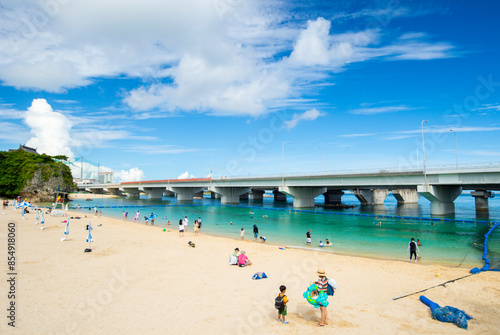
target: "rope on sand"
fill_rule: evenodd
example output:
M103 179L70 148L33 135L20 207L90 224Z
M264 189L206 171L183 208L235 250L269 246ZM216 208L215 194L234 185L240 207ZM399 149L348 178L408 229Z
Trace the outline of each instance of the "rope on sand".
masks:
M468 275L451 280L445 282L428 288L415 292L404 295L394 298L391 299L393 300L397 300L403 298L420 293L424 292L428 290L442 286L444 287L445 285L471 276L474 274L468 274Z

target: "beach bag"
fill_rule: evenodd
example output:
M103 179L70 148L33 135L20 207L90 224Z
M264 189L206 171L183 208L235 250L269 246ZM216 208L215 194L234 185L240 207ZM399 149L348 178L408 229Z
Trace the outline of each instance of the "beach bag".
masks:
M263 272L259 272L255 273L252 277L252 279L257 280L265 278L267 278L267 275Z
M335 291L338 287L336 281L333 279L328 279L327 291L327 295L332 296L333 296Z
M237 265L238 263L238 258L236 256L232 256L232 254L229 259L229 265Z
M275 299L275 307L276 309L280 309L283 308L284 305L283 300L283 295L282 297L280 293Z

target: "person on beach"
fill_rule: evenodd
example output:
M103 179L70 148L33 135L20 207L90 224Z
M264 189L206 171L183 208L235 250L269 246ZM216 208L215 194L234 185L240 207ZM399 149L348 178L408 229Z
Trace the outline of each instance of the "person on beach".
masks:
M170 221L168 221L167 224L167 226L170 226Z
M238 257L239 248L235 248L233 253L232 256L237 257Z
M318 246L320 247L324 247L325 246L322 241L320 241Z
M200 216L198 219L198 229L201 229L202 225L202 221Z
M179 236L182 237L184 236L184 228L183 221L181 218L179 221Z
M154 222L155 218L154 213L151 213L150 217L151 221L151 225L154 225Z
M331 244L328 238L327 237L325 245L328 246L332 245Z
M257 241L259 231L257 225L253 225L253 229L254 239L256 243Z
M319 278L315 283L319 288L321 290L326 293L327 293L328 284L328 280L326 276L326 273L324 269L319 269L317 272ZM321 319L320 323L318 323L317 327L322 327L328 324L327 319L327 314L328 316L327 310L325 306L320 305Z
M188 221L188 216L186 215L183 220L183 222L184 230L187 231Z
M306 242L309 247L311 244L311 230L309 229L307 233L306 231Z
M240 235L242 242L244 239L245 232L243 228L241 228Z
M197 220L195 220L194 223L194 231L195 235L198 235L199 231L199 225Z
M98 209L96 205L94 208L95 217L96 215L97 217L98 211ZM53 207L56 205L54 204L53 203L54 206Z
M411 238L411 241L409 242L407 251L411 252L410 253L410 263L412 260L413 255L415 259L415 263L417 263L417 252L421 252L420 251L416 242L415 242L414 238Z
M261 236L260 238L262 243L265 243L267 239L265 236Z
M145 224L146 225L148 225L148 222L149 220L147 216L144 216Z
M281 285L279 289L280 291L279 295L276 297L275 302L275 306L278 310L278 322L283 322L281 323L288 324L289 322L284 320L287 314L287 304L289 300L285 294L286 292L286 286L282 285Z
M139 215L140 217L140 212L138 211L136 211L136 213L134 217L134 221L138 221Z
M422 245L419 239L417 239L417 246L421 246Z
M239 267L243 267L247 266L252 265L252 263L248 258L244 250L243 249L240 253L240 254L238 257L238 265Z

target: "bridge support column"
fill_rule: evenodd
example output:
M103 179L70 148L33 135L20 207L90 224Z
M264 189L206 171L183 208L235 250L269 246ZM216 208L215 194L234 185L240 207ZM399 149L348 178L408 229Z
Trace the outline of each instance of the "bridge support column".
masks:
M194 194L199 192L203 190L203 188L199 187L171 187L167 189L167 190L175 193L177 197L177 201L193 201Z
M140 192L138 188L120 188L120 191L127 193L127 198L139 198Z
M417 191L423 196L431 202L431 215L440 215L455 214L455 209L454 201L462 192L462 187L456 186L445 186L423 185L417 185Z
M475 201L476 211L488 211L489 209L489 200L487 200L491 197L492 193L490 191L482 190L477 190L473 192L471 192L471 196L475 197Z
M282 193L280 192L282 191L275 190L273 191L274 197L274 202L286 202L286 194Z
M383 205L386 198L390 190L386 189L377 189L363 190L356 189L355 191L354 189L354 194L361 203L361 205Z
M279 191L286 194L290 195L294 198L293 203L293 208L300 208L315 207L315 202L314 198L319 195L325 193L328 189L325 187L293 187L285 186L283 187L279 187Z
M325 204L331 204L340 205L341 203L341 198L345 193L341 190L329 190L325 193L324 194L325 200Z
M252 190L250 193L250 199L253 201L263 201L263 196L265 192L264 190Z
M246 201L250 200L249 199L249 193L244 193L246 194L243 194L239 196L239 200Z
M144 192L148 194L148 198L149 200L156 199L161 199L165 190L165 188L148 188L142 187L144 188L139 188L139 191Z
M246 193L250 192L250 188L240 187L213 187L213 186L209 189L213 192L220 194L221 198L221 204L238 204L240 199L240 196Z
M393 196L397 199L398 204L403 204L418 203L420 196L416 189L396 189L391 192Z
M108 194L121 196L123 195L121 191L117 188L112 188L108 189L106 188L105 187L104 192Z
M211 191L211 199L219 199L221 198L220 194L214 193L216 192Z

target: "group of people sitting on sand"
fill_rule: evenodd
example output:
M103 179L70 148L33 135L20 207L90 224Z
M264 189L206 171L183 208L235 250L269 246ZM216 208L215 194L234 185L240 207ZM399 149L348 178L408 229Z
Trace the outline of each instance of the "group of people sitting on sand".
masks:
M252 265L252 263L246 255L246 252L243 250L240 251L239 248L235 248L233 254L230 256L229 265L238 265L239 267L243 267Z

